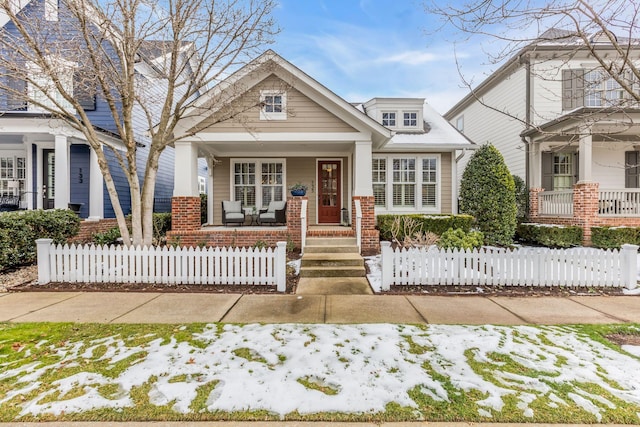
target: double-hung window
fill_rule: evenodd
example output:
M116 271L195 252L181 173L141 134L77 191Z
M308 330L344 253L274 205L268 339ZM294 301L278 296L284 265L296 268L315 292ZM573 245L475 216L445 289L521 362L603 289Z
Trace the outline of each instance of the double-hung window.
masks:
M393 192L392 199L394 207L411 207L415 206L416 166L416 162L415 158L395 158L392 160L393 168Z
M256 207L257 209L266 208L271 201L285 201L285 187L284 189L285 177L284 171L285 169L284 160L266 160L232 160L232 168L233 196L235 201L242 201L243 207L247 208Z
M383 112L382 115L382 125L388 127L396 127L396 113L394 112Z
M422 161L422 206L424 207L437 208L437 158L423 158Z
M417 112L404 112L403 115L403 126L406 128L413 128L417 127L417 122L418 116Z
M553 157L553 190L564 190L571 189L573 185L574 175L573 163L574 155L573 153L556 153Z
M286 93L281 91L260 91L260 120L286 120L287 116L286 109L286 102L287 100Z
M2 156L0 159L0 196L7 196L19 194L25 191L26 185L26 160L24 157L16 156Z
M372 184L375 203L375 207L376 206L386 207L386 181L387 177L386 170L386 165L387 163L385 158L374 158L372 161Z

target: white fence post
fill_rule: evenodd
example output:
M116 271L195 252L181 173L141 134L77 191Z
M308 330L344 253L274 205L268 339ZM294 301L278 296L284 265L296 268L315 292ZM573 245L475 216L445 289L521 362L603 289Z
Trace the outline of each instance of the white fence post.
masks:
M393 281L393 251L391 247L391 243L387 241L380 242L381 248L381 269L382 277L381 290L386 291L390 290L390 286Z
M286 242L277 242L276 244L275 269L276 283L278 292L286 292Z
M54 240L48 238L36 239L37 249L38 280L38 284L46 284L50 282L51 272L50 258L50 254L51 246Z
M637 254L639 246L630 244L624 244L621 249L622 255L621 264L623 284L627 289L635 289L637 286Z

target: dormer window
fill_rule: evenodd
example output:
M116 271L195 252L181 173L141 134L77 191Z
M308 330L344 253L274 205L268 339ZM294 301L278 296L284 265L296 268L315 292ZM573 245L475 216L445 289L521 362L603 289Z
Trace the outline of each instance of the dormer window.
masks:
M417 127L417 116L418 116L417 112L404 112L403 115L403 125L405 128L408 127Z
M287 116L286 109L286 93L277 91L261 91L260 98L260 120L286 120Z
M395 127L396 125L396 112L383 112L382 115L382 125L388 127Z

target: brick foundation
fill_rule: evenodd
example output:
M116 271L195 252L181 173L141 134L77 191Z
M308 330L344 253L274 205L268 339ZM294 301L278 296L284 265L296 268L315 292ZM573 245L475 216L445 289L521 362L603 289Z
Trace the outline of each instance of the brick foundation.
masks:
M199 230L201 227L201 215L200 210L201 202L199 197L179 196L181 197L172 197L172 231L178 232L193 231Z
M89 221L85 220L80 222L80 228L78 234L69 240L70 243L82 244L91 242L93 234L99 233L103 233L115 227L118 227L117 221L114 217L113 219L103 219L96 221Z
M360 202L362 213L362 218L361 222L362 232L361 236L362 240L361 245L362 252L379 252L380 248L379 230L376 229L375 206L375 200L373 196L353 196L352 201L352 214L353 212L352 228L355 234L356 225L355 216L356 215L355 200L360 200Z

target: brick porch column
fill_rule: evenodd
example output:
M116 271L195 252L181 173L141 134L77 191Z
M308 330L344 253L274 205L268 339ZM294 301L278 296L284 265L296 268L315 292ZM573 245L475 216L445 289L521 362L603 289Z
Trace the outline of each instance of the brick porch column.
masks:
M576 225L580 226L583 230L583 243L586 247L591 245L591 226L598 217L599 186L598 182L580 181L573 186L573 217L572 222Z
M539 215L539 196L538 198L539 193L543 192L545 188L531 188L529 191L529 214L531 219L536 219Z
M172 197L172 231L175 233L198 230L201 228L200 197L184 196Z
M360 202L362 213L362 235L362 252L369 252L373 251L377 252L380 250L379 231L375 228L376 224L375 211L375 200L373 196L353 196L352 201L352 210L351 227L355 232L356 226L356 215L355 200L360 200Z
M293 241L296 248L301 248L302 243L301 230L301 209L303 200L308 200L308 196L291 196L287 198L286 215L287 227L290 237ZM307 205L307 230L309 221L308 214L308 202Z

